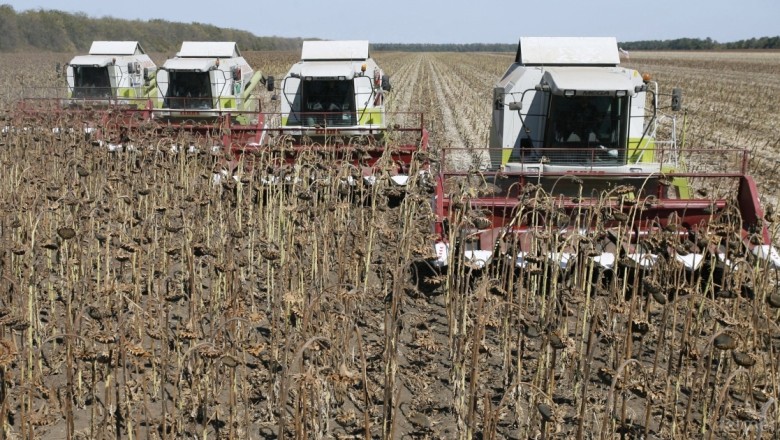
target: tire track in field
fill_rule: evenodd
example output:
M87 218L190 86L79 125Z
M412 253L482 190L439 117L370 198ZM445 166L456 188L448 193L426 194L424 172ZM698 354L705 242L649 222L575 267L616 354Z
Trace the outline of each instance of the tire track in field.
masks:
M416 54L412 57L405 57L401 67L394 76L393 81L393 89L387 102L387 111L393 114L393 123L397 123L403 126L414 126L419 124L418 116L410 114L410 112L420 112L424 109L415 106L415 101L419 104L419 96L420 88L418 84L422 67L422 55Z
M458 90L451 77L455 75L451 70L446 69L433 55L426 56L427 68L432 79L432 84L438 108L441 113L441 120L443 124L443 138L439 139L440 145L458 149L452 151L447 158L447 163L443 164L447 168L462 170L466 170L475 162L479 163L482 155L473 156L471 149L474 147L472 134L468 131L472 121L465 118L463 112L454 112L452 108L458 108L462 105L464 100L462 96L456 96L453 90ZM461 82L460 90L465 93L469 92L469 87Z
M424 98L426 89L425 85L427 77L424 73L423 55L416 53L385 53L378 59L378 63L391 78L393 88L386 98L386 108L388 116L388 128L397 125L407 128L415 128L429 119L426 113L428 110ZM396 133L395 142L407 143L418 141L417 137L411 133ZM426 126L430 134L431 130L427 124Z
M465 56L461 54L446 54L449 56L436 56L440 70L454 73L443 77L445 93L457 100L455 106L457 115L468 147L478 149L486 147L488 143L488 133L492 110L490 105L492 93L492 86L495 81L495 77L486 73L484 68L479 68L469 63L470 56Z
M404 63L397 73L393 74L393 91L387 105L388 111L395 112L407 112L412 110L412 100L419 78L422 65L422 56L418 55Z

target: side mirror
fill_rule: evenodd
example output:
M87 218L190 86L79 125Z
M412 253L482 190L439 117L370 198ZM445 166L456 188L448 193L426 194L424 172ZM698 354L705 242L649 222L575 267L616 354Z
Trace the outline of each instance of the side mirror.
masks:
M678 88L674 88L672 91L672 96L671 107L673 111L678 111L682 109L682 89Z
M500 111L504 110L504 102L505 96L503 92L503 90L494 90L493 93L493 105L494 105L493 109L499 111Z
M389 76L387 75L383 75L381 81L381 86L382 90L387 91L391 91L392 87Z
M268 91L274 91L275 87L275 80L273 76L268 76L266 79L266 87Z
M62 67L60 63L56 63L55 68L56 73L58 78L61 77L62 71Z
M144 67L143 70L143 77L146 84L148 84L154 78L155 74L155 69Z

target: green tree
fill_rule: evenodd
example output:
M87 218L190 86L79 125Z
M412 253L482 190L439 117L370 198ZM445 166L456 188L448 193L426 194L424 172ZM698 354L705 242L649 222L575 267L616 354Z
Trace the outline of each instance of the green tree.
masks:
M12 6L8 5L0 5L0 35L3 35L0 39L0 51L12 51L17 50L20 42L20 33L17 24L17 15Z

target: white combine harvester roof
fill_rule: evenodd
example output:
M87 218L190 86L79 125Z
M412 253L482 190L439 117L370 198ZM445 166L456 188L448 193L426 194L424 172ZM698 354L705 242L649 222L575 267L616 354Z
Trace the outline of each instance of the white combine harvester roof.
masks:
M115 62L117 57L125 57L137 55L145 55L144 50L137 41L93 41L88 55L82 55L76 56L71 60L69 64L82 66L105 67Z
M525 68L534 68L541 67L542 76L538 83L548 86L554 95L564 95L568 91L575 92L579 95L602 96L614 96L620 93L634 95L636 83L619 65L620 60L617 40L613 37L521 37L519 43L514 66L521 66ZM513 87L527 69L510 69L498 83L498 87Z
M181 48L176 56L184 58L232 58L241 56L236 42L200 42L186 41L182 43Z
M75 56L69 63L69 64L77 66L105 67L109 65L114 61L114 57L110 56L102 55L81 55L79 56Z
M617 66L620 61L616 37L521 37L515 62L524 65L584 65Z
M337 61L360 60L365 60L369 58L369 42L366 40L355 40L351 41L303 41L301 61Z
M115 62L117 57L127 57L135 55L145 55L146 53L137 41L93 41L92 45L89 49L89 55L76 55L69 63L75 66L82 66L105 67Z
M208 58L175 58L166 60L163 66L164 69L183 71L208 72L215 64L215 59L210 57Z
M94 41L91 46L89 53L91 55L119 55L123 56L132 55L140 55L146 53L137 41Z
M164 69L182 71L206 72L212 69L216 64L218 58L226 59L242 57L235 42L198 42L186 41L182 43L180 51L176 55L176 57L166 60L163 66Z
M577 90L581 94L584 92L610 92L610 95L619 90L624 91L628 94L634 94L635 84L623 73L615 71L606 71L600 68L588 67L574 67L558 68L552 67L546 69L541 82L549 85L553 94L563 94L565 90Z

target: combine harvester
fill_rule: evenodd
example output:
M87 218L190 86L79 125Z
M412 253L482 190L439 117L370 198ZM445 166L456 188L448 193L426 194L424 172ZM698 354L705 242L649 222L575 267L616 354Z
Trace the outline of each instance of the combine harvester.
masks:
M64 73L66 81L66 89L58 88L53 89L35 88L19 102L16 125L29 128L39 126L42 120L55 119L61 125L64 119L75 120L84 126L84 131L99 143L108 137L106 126L134 125L131 119L144 118L137 110L151 108L159 97L155 76L156 66L137 41L94 41L88 55L77 55L65 65L64 71L57 65L58 77ZM63 127L55 126L52 130L59 131Z
M649 270L660 261L677 263L693 274L705 265L729 266L747 260L780 267L780 256L772 245L753 179L746 173L748 160L746 150L692 150L679 147L677 118L661 114L661 109L681 110L682 93L677 89L662 95L656 82L633 69L620 67L619 50L615 38L520 38L516 59L494 87L488 171L449 169L447 156L464 152L445 150L435 198L438 267L464 263L477 270L508 263L519 269L545 261L564 270L578 265L614 270L620 266ZM663 107L659 103L661 97L671 98L671 105Z
M388 115L385 109L385 93L391 90L389 78L369 55L369 41L304 41L300 61L293 65L284 78L281 87L281 113L275 130L280 136L276 146L283 149L286 163L295 162L305 152L314 151L325 161L346 161L359 168L367 181L373 182L377 163L387 152L392 163L391 180L401 186L406 184L413 153L427 148L427 133L424 129L422 114L393 114L397 119L392 127L388 125ZM408 123L407 118L414 118L414 123Z
M66 105L71 107L88 105L94 107L106 106L142 109L147 108L159 98L155 76L156 66L137 41L94 41L88 55L80 55L73 58L64 68L68 87Z
M290 132L297 136L305 135L317 138L323 138L330 135L355 135L382 136L386 128L384 101L384 92L391 90L389 79L369 55L369 41L305 41L302 50L301 61L293 65L285 77L282 88L283 98L281 102L282 116L282 126L290 128Z
M168 59L157 73L156 77L162 99L158 108L153 113L154 119L162 125L172 129L178 134L182 132L191 133L193 138L188 149L197 149L196 144L208 144L213 148L241 149L248 145L259 146L265 143L265 116L259 112L259 85L263 83L270 92L274 87L273 77L266 77L259 71L255 72L241 55L235 42L183 42L180 50L175 57Z

